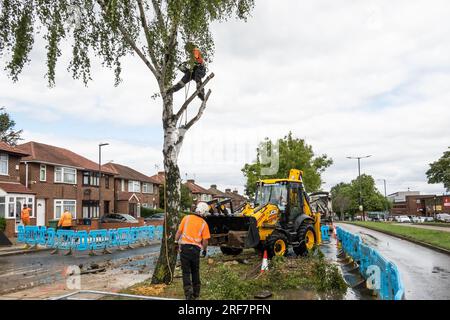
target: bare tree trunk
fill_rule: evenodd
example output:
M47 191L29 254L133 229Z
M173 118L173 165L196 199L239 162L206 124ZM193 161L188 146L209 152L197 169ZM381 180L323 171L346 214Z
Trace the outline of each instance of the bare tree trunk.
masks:
M173 279L173 274L175 269L177 258L177 251L175 243L175 236L180 220L181 184L180 173L178 165L178 157L184 134L180 135L180 131L177 127L177 123L172 114L172 97L166 97L164 101L163 125L164 129L164 146L163 150L165 174L165 182L164 193L166 216L163 236L160 253L152 279L152 284L162 284L160 283L170 284Z

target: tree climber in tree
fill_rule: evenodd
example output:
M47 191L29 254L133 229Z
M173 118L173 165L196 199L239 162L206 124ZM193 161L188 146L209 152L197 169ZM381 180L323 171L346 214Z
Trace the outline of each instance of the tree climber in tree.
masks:
M184 72L184 76L178 83L168 90L168 93L173 93L178 91L184 87L191 81L194 79L197 85L197 90L202 84L202 80L206 75L206 70L205 63L200 50L195 45L191 44L187 44L186 49L189 53L191 55L191 59L179 65L179 70ZM198 96L203 102L205 98L205 90L203 87Z

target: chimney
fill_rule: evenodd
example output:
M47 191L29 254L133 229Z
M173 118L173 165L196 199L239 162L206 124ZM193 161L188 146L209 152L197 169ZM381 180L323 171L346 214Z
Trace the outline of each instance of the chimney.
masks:
M165 172L164 171L160 171L159 173L158 171L158 175L165 176Z
M217 185L211 185L211 189L217 189Z
M233 192L234 194L238 194L238 190L234 190Z
M195 180L191 179L187 180L188 184L189 183L195 184Z
M231 189L226 189L225 192L227 193L231 193Z

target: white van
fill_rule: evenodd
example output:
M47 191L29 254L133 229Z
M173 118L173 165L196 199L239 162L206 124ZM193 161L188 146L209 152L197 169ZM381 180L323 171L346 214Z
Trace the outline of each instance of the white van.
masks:
M409 217L405 215L401 215L403 216L399 216L395 218L397 222L402 223L411 223L411 221Z
M437 214L436 216L436 220L443 222L450 222L450 214L442 213L444 214Z

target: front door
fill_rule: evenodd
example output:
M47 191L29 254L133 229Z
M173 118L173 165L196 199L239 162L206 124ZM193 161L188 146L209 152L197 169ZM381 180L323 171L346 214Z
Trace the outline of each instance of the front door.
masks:
M129 214L134 217L137 217L137 204L135 203L129 203Z
M45 217L46 207L46 203L45 199L37 199L37 207L36 211L37 219L37 226L45 226L46 221Z
M24 197L17 197L16 200L16 208L15 217L16 215L15 224L15 232L18 232L18 226L23 224L21 220L21 212L23 208L23 205L26 204L26 198Z

